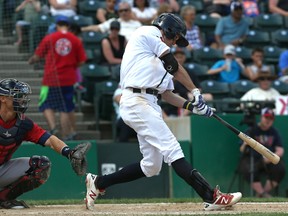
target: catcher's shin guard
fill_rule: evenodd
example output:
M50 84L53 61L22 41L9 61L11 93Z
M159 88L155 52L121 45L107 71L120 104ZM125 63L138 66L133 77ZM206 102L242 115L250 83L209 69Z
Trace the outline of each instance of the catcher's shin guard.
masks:
M200 173L195 169L194 168L191 172L190 178L191 182L190 183L191 185L201 198L205 201L209 202L213 201L213 198L214 190Z
M50 160L45 156L32 156L29 161L30 168L26 171L27 174L18 179L18 180L7 186L1 191L0 192L0 201L11 200L15 199L16 198L26 192L34 189L38 187L46 182L50 174L51 166Z

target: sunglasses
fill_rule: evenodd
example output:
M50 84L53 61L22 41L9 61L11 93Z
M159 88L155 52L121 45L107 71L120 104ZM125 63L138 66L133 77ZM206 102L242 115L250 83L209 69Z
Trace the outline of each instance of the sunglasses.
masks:
M114 30L119 31L120 29L113 27L111 28L110 29L110 30Z
M262 81L266 80L271 81L274 79L270 78L269 78L262 77L258 78L258 80Z
M127 8L128 9L119 9L118 12L120 13L125 12L129 12L131 10Z

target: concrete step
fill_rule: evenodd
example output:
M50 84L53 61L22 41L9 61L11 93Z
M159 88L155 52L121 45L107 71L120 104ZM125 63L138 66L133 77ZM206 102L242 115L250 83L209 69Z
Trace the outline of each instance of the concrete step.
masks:
M30 54L22 53L24 54L18 53L0 53L0 61L23 61L27 62L28 60L31 56Z
M25 114L34 121L38 123L39 122L45 122L46 120L43 114L44 113L36 112L30 112L29 109L28 109ZM76 111L75 116L76 122L82 122L83 120L83 113L77 112ZM56 119L60 119L60 117L59 113L56 113Z
M0 61L1 69L4 70L8 70L12 69L14 70L18 69L23 71L25 70L29 70L33 69L33 66L28 64L27 61ZM24 77L24 72L23 75Z
M96 131L94 127L92 126L96 124L95 123L94 121L77 121L76 128L77 131L83 131L87 130L92 131ZM38 124L38 125L46 130L50 130L49 129L48 125L46 121L39 121L35 122L37 121L34 122ZM60 123L61 122L57 121L57 127L60 131L61 126L60 128ZM26 115L30 118L31 115L29 114Z
M0 37L0 45L4 45L11 44L11 45L14 44L15 40L13 37Z
M0 77L3 78L15 78L22 81L23 81L24 76L26 78L32 79L30 78L41 78L41 80L43 76L43 72L42 70L38 70L28 69L24 71L20 68L16 69L4 69L0 68Z
M1 45L0 48L0 53L18 53L18 46L13 45L9 45L10 44L6 45Z

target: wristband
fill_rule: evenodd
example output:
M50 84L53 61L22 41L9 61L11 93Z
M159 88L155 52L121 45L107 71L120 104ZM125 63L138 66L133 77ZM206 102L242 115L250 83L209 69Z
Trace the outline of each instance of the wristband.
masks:
M63 147L63 149L61 150L61 154L69 159L69 155L71 152L72 151L69 146L67 146Z
M182 107L182 108L192 111L193 110L193 106L191 102L189 101L185 101Z

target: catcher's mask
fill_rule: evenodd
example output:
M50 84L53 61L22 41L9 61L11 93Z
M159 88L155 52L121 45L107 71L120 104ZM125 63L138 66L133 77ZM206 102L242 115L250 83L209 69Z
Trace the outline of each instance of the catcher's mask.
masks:
M15 79L11 78L7 78L5 79L0 80L0 95L1 95L14 98L13 99L13 107L15 112L21 114L22 114L27 110L30 100L27 96L32 93L31 88L27 83L19 81Z
M179 38L176 42L177 45L181 47L185 47L189 44L186 38L185 39L186 31L186 27L184 22L177 16L171 13L163 13L157 17L152 23L155 26L163 30L165 36L169 39L174 39L178 34Z

